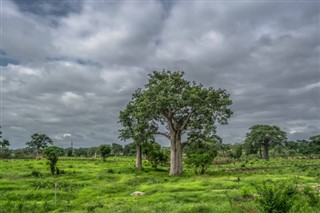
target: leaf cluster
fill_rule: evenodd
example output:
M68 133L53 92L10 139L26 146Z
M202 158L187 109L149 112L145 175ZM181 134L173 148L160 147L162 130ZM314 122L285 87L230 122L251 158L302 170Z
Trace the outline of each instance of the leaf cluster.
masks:
M40 134L36 133L31 136L31 140L26 143L27 146L33 149L40 150L48 146L48 144L51 144L52 146L53 142L51 138L50 138L45 134Z

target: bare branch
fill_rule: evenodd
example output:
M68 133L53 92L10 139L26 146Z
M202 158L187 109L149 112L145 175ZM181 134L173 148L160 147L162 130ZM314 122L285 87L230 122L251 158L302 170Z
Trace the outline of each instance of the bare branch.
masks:
M161 135L167 137L169 139L170 139L170 135L165 133L160 132L156 132L152 134L154 134Z

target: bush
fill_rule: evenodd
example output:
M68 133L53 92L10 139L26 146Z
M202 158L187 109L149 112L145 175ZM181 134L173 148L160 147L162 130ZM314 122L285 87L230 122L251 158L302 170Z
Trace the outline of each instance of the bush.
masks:
M34 170L31 172L31 176L36 177L37 178L42 177L42 173L36 170Z
M56 174L54 173L59 173L59 171L56 166L58 160L58 156L62 154L63 153L63 149L55 146L51 146L46 148L45 147L44 154L48 161L52 175Z
M299 193L298 189L295 185L283 184L268 183L264 182L262 186L256 186L257 190L258 196L256 199L257 204L259 205L263 212L268 213L286 213L291 211L289 210L293 207L295 198L296 198Z

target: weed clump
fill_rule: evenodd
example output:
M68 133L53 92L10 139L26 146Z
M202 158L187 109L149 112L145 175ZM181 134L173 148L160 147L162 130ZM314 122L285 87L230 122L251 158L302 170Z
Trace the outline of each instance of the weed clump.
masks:
M290 184L280 183L279 184L270 182L265 182L260 186L256 186L258 196L256 198L256 202L262 211L266 213L276 213L299 212L304 212L306 211L310 212L318 207L320 203L320 199L318 194L310 187L303 187L301 188L294 184Z
M292 185L269 183L264 182L261 186L256 186L257 190L258 196L256 199L257 204L259 205L263 212L268 213L279 212L284 213L289 212L292 207L293 207L295 198L298 194L298 190L296 186Z
M31 176L38 178L43 176L42 173L36 170L34 170L31 172Z

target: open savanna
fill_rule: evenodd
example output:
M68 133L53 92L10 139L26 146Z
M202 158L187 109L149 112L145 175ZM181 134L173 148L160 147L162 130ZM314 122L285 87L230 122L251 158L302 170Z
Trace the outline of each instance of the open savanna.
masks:
M168 167L160 167L156 172L147 161L144 161L144 169L140 171L134 168L134 158L126 157L112 157L103 162L99 159L77 158L59 158L58 165L60 171L59 175L52 176L45 159L39 160L0 160L0 212L124 212L228 212L260 212L254 201L257 191L256 187L264 182L285 183L295 184L299 187L309 186L316 190L319 196L320 180L320 159L274 159L267 161L255 159L233 162L223 159L216 159L215 163L205 175L194 175L192 168L185 168L184 176L178 177L168 176ZM142 196L130 196L134 191L140 191L146 193ZM307 212L317 212L317 208L308 208Z

